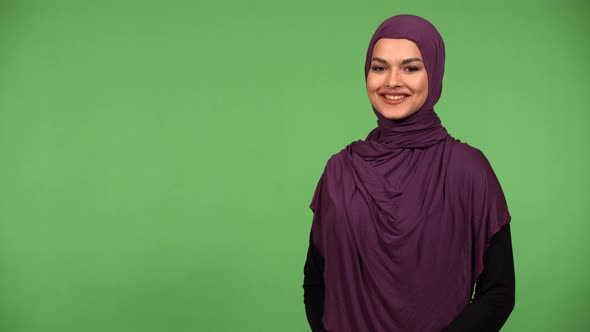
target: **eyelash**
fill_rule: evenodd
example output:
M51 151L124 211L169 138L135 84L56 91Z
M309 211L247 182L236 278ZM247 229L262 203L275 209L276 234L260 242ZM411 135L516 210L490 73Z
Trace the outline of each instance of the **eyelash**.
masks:
M411 72L415 72L420 70L420 68L418 67L412 66L408 66L403 69L403 71ZM380 66L376 65L377 66L372 66L371 69L372 71L379 72L385 71L386 68L384 66Z
M379 72L383 71L386 69L382 66L372 66L371 69L372 71Z

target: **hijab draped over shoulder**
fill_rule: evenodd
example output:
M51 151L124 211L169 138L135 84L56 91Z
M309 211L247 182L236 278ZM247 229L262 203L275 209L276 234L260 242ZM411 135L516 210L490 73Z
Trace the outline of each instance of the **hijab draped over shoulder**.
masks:
M327 331L439 331L453 320L469 302L475 282L483 269L483 254L492 236L505 224L510 223L510 216L501 187L488 161L480 151L450 136L433 109L441 94L445 56L443 40L433 24L415 15L399 15L387 19L378 27L369 44L365 65L365 79L368 74L374 45L381 38L407 39L415 42L421 52L428 77L428 97L421 109L404 120L388 120L373 108L378 119L376 127L365 140L352 143L330 158L318 183L310 206L314 213L311 242L324 258L325 305L323 323Z

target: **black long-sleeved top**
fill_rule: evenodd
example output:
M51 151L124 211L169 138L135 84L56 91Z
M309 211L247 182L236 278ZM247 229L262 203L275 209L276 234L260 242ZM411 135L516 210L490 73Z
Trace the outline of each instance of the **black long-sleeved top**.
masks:
M515 300L515 284L514 267L511 238L509 224L507 224L492 237L490 244L484 254L484 268L477 280L474 297L464 309L442 332L476 331L481 332L495 332L500 330L513 309ZM310 241L304 268L304 300L307 318L312 331L317 332L325 331L322 321L324 310L324 282L323 277L324 259L313 245Z

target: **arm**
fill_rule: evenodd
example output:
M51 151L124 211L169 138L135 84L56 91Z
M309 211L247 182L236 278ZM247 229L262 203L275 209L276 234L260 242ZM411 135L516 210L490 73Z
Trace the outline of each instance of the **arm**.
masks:
M513 309L515 300L515 285L514 266L510 231L509 224L507 224L491 238L491 242L484 255L484 269L476 283L475 295L473 299L457 317L442 331L447 332L469 331L495 332L500 330Z
M313 244L310 237L309 246L308 248L307 257L304 268L304 281L303 285L304 291L304 300L307 318L312 331L317 332L321 332L325 331L323 326L322 319L324 311L324 281L323 277L324 265L324 259L317 250Z

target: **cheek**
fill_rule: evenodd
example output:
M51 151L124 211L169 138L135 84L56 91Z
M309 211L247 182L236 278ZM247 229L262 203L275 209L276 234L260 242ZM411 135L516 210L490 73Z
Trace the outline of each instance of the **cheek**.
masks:
M413 85L414 91L418 96L419 94L419 99L424 100L427 98L428 92L428 80L424 78L419 78L421 79L415 80Z
M428 78L425 74L421 81L421 88L424 94L427 94L428 92Z
M370 72L367 78L366 82L366 86L368 91L374 91L379 89L382 85L383 78L382 75L377 75L371 72Z

